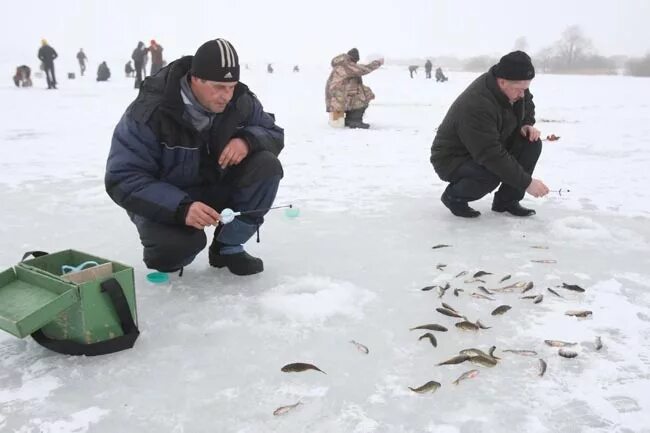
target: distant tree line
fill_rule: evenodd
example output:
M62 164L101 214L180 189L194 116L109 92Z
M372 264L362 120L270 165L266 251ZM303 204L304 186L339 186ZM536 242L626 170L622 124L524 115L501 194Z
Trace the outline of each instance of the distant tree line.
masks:
M625 56L612 56L606 57L598 54L595 49L591 40L585 36L580 26L573 25L564 30L559 40L553 44L541 50L534 55L533 59L540 72L557 73L603 74L616 74L620 72L630 75L641 76L650 76L650 54L643 58L629 58Z
M650 77L650 53L645 56L646 57L629 59L626 64L626 74L628 75L644 77Z
M640 58L631 58L620 55L606 57L598 54L595 49L591 40L585 36L581 28L577 24L566 28L556 42L532 55L533 61L538 72L545 73L572 74L617 74L621 73L634 76L650 76L650 53ZM493 55L484 55L463 59L451 56L443 57L428 57L434 64L453 69L474 72L485 72L500 59ZM528 41L523 35L515 40L513 49L527 51L528 47ZM412 65L424 63L422 59L397 59L391 63Z

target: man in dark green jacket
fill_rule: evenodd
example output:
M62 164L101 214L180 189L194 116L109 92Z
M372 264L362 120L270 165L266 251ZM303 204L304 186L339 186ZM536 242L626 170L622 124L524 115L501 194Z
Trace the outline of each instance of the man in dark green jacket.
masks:
M501 185L494 196L492 211L507 212L517 216L528 216L536 214L534 210L522 207L519 202L527 192L536 197L545 196L549 190L543 182L531 176L541 152L540 132L535 127L535 108L532 95L528 89L535 73L530 57L522 51L515 51L504 56L486 73L477 78L454 102L439 127L431 149L431 162L438 176L449 184L440 199L456 217L479 217L480 213L468 206L468 202L478 200Z

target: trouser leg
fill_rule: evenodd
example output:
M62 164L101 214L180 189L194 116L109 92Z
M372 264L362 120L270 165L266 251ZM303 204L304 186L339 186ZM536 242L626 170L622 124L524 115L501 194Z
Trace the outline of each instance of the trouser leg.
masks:
M468 160L459 166L451 175L450 182L445 191L445 195L450 199L454 201L467 202L478 200L496 188L500 182L500 178L473 160Z
M206 247L206 236L203 230L198 230L188 226L164 224L158 223L136 216L132 218L138 230L141 242L144 248L143 253L144 262L148 268L164 272L172 272L190 264L199 252Z
M271 207L275 199L280 181L283 175L281 163L275 155L267 151L262 151L249 156L239 165L231 168L224 178L224 182L227 186L228 191L226 200L216 198L214 205L219 210L227 206L235 211L252 211ZM215 232L215 240L221 244L222 253L235 253L243 251L243 244L248 241L263 223L266 211L260 211L239 216L235 218L233 222L222 226Z
M512 140L507 151L512 154L526 172L532 175L538 160L541 154L542 146L541 139L531 143L527 138L520 136L518 132ZM511 203L518 202L525 196L525 189L518 189L502 182L501 186L494 196L494 203L501 205L505 205Z

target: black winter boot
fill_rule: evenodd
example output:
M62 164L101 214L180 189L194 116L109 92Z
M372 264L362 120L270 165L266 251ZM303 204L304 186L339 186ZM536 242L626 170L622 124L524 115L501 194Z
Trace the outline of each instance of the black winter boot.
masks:
M454 200L449 197L446 193L442 193L441 200L443 203L455 216L467 218L475 218L480 216L480 212L472 208L468 205L466 201Z
M209 264L214 267L220 268L227 267L231 273L242 276L251 275L262 272L264 268L262 259L249 255L246 251L234 254L227 254L223 255L219 253L222 247L227 246L217 241L215 239L209 248Z
M505 204L493 203L492 206L492 210L500 213L507 212L515 216L522 217L526 217L531 216L536 214L535 210L523 207L517 202L513 202Z
M345 121L345 126L354 129L368 129L370 125L362 121L365 109L359 109L355 110L351 110L346 112Z

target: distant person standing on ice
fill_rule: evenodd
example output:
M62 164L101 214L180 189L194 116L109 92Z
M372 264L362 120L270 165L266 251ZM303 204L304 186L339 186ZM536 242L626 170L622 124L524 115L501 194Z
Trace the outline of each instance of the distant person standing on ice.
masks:
M440 179L449 183L441 198L444 205L456 216L470 218L479 216L480 212L469 207L468 202L478 200L501 185L493 197L492 210L496 212L507 212L513 215L523 217L534 215L535 211L521 206L519 202L527 192L534 197L543 197L550 191L542 181L531 177L541 152L540 131L535 128L535 107L532 94L528 90L535 73L530 57L522 51L515 51L504 56L486 73L477 78L453 103L438 129L431 150L431 162Z
M83 50L83 48L80 48L80 49L76 56L80 67L80 75L84 77L84 75L86 68L87 57Z
M344 126L351 128L359 128L366 129L370 126L363 122L363 115L369 104L376 97L371 89L364 85L361 77L377 69L384 63L384 59L376 60L367 65L357 64L360 58L358 49L354 48L346 53L338 55L332 59L331 64L333 69L327 81L325 94L326 100L326 111L334 114L331 120L336 121L345 113Z
M46 75L47 85L48 83L48 89L56 89L57 82L55 75L54 61L58 56L57 52L48 44L47 40L43 39L41 41L41 46L38 52L38 58L42 61L43 69Z
M106 190L112 199L125 210L137 228L144 250L144 261L147 267L164 272L176 271L189 264L206 245L206 228L217 225L208 253L210 266L224 268L237 275L249 275L264 271L262 260L248 254L243 246L263 224L267 208L272 206L283 172L278 156L284 145L284 130L276 125L273 115L265 112L258 98L241 82L239 58L232 44L223 38L205 42L194 55L180 58L145 80L137 98L127 109L115 129L108 158L105 179ZM254 212L239 216L226 225L219 224L221 211L225 208Z
M151 55L151 66L150 75L155 75L163 66L163 47L157 43L153 38L150 43L149 51Z
M133 51L131 57L134 62L135 74L136 72L134 88L139 89L144 78L143 74L144 68L144 61L147 55L148 50L143 42L139 41L136 48Z
M426 79L430 79L431 77L432 67L432 63L428 58L427 61L425 63L425 67Z

